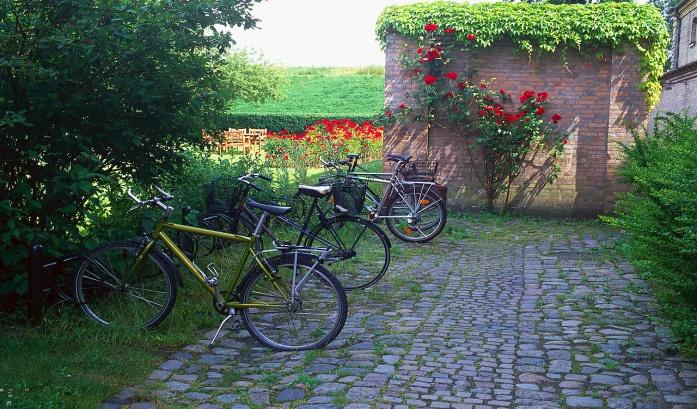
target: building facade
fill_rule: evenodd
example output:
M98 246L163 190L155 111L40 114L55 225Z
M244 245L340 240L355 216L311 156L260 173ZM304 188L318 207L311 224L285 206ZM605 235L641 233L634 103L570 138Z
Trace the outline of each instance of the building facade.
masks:
M675 6L673 38L673 56L671 69L665 73L662 79L663 90L660 102L656 109L656 113L670 111L675 112L686 110L693 115L697 114L697 0L683 0Z

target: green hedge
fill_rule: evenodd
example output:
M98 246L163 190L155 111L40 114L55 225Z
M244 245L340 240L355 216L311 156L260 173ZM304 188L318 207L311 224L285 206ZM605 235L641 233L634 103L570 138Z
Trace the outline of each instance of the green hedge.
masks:
M467 42L467 34L472 33L476 35L476 47L487 47L502 39L510 39L518 49L531 53L536 50L548 52L575 50L593 53L608 47L618 48L627 43L635 46L641 55L640 70L647 77L640 87L646 91L647 105L651 108L659 102L661 89L660 80L667 56L666 52L669 39L664 18L656 7L649 4L619 3L605 3L586 5L555 5L540 3L512 3L506 2L470 4L442 2L392 6L387 8L378 19L376 30L378 38L384 43L388 32L396 32L408 37L417 37L424 34L424 24L435 22L441 29L448 27L456 29L455 39L460 42Z
M298 133L303 131L305 127L319 120L326 119L341 119L348 118L356 122L362 122L368 120L375 120L377 115L365 113L367 114L269 114L247 113L237 113L229 115L229 128L264 128L276 132L283 130Z
M670 114L656 119L656 126L651 134L643 136L635 135L635 144L625 147L626 159L619 173L633 185L631 192L620 195L616 207L616 216L605 219L629 233L628 241L620 247L643 275L656 284L656 293L664 309L672 319L674 332L683 345L686 353L697 356L697 117L690 117L683 114Z

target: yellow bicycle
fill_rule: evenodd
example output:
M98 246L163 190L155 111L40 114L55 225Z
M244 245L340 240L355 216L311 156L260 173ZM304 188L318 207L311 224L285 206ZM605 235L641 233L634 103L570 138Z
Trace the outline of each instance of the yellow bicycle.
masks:
M247 205L263 212L252 234L247 236L192 226L167 222L174 208L164 204L174 197L158 188L158 195L148 200L141 200L128 189L128 194L136 203L132 209L153 206L161 209L163 214L151 234L144 239L106 243L86 255L75 276L75 288L76 303L87 316L103 326L153 328L162 322L171 311L175 302L178 285L183 285L179 271L168 255L162 251L160 243L179 261L212 296L215 309L226 316L218 329L218 333L225 322L238 313L247 330L260 343L276 350L297 350L321 348L337 337L345 322L348 308L345 292L341 284L321 263L328 250L299 246L287 246L275 249L277 255L266 258L263 252L255 251L254 243L268 218L288 213L291 209L287 207L267 205L249 200ZM166 232L170 230L211 238L217 245L206 273L196 265ZM238 242L244 247L236 260L224 250L236 247L229 245L219 245L227 241ZM246 274L242 272L251 256L251 265ZM223 281L227 290L220 290Z

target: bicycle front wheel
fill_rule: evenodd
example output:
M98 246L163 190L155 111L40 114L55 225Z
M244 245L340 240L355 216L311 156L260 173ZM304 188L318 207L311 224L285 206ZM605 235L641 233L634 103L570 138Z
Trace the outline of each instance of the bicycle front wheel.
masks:
M142 247L140 242L125 241L105 244L88 254L75 275L75 295L77 304L87 316L103 326L125 328L153 328L163 321L173 307L176 297L177 286L172 263L159 251L154 249L144 258L138 268L132 268Z
M321 348L336 338L343 327L346 319L348 307L345 292L339 281L323 267L308 257L299 256L296 263L294 255L282 255L265 260L273 276L264 272L259 266L255 266L247 275L238 288L241 303L256 305L240 309L242 322L253 337L262 344L276 350L304 350Z
M436 192L428 189L418 188L405 189L402 193L395 192L386 205L386 223L389 230L398 238L403 241L421 243L427 242L439 235L445 226L447 215L444 197Z
M389 267L391 256L391 245L384 231L370 221L350 216L337 216L315 227L306 240L306 246L325 247L333 249L328 257L332 270L337 276L346 290L364 289L377 283L384 275Z

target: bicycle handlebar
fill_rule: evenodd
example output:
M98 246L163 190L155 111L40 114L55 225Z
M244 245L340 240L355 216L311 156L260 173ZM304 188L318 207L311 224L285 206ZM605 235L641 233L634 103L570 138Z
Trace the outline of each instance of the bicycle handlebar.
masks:
M156 185L155 188L161 196L161 197L156 196L150 199L146 200L141 200L133 193L131 188L127 188L127 195L137 204L128 210L132 211L143 207L152 205L156 205L166 212L171 213L173 208L163 203L172 199L173 199L173 196Z
M261 179L268 181L272 181L272 178L268 176L262 174L256 173L249 173L237 179L242 183L244 183L249 186L259 191L263 190L262 189L261 187L257 185L250 181L250 179L260 178Z

